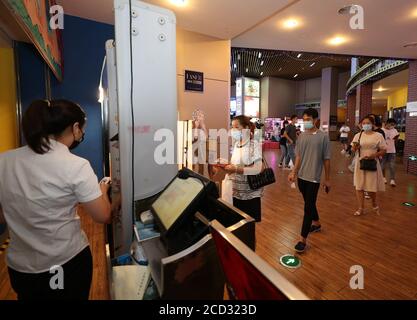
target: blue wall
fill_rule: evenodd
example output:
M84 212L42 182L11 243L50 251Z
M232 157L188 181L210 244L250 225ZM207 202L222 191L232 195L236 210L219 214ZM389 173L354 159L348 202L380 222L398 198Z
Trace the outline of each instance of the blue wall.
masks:
M51 85L52 97L56 99L61 98L71 100L81 105L86 112L88 117L85 141L72 152L89 160L99 179L103 176L103 159L102 136L101 109L98 100L98 90L101 69L105 53L105 42L109 39L114 39L114 26L83 19L76 17L65 15L65 23L63 33L64 57L64 79L61 84L51 73ZM44 87L44 77L44 72L37 66L42 63L41 56L30 51L23 45L19 51L20 64L21 68L20 72L26 80L21 84L22 103L25 107L35 98L45 98Z

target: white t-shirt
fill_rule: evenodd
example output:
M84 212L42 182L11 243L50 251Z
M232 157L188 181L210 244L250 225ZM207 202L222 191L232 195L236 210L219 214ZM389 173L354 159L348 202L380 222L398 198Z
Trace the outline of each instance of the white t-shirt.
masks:
M350 127L346 126L342 126L340 130L341 136L341 138L347 138L349 137Z
M383 128L383 129L385 133L387 148L387 153L391 154L395 154L396 152L395 142L394 138L398 136L399 134L397 130L395 128L391 129L387 129Z
M80 219L76 211L77 204L92 201L102 196L96 176L88 161L72 154L66 146L51 139L51 149L48 153L41 155L34 152L27 146L6 153L0 154L0 201L9 230L11 240L7 256L8 266L17 271L27 273L40 273L49 271L54 265L63 265L78 254L88 246L88 240L80 225Z

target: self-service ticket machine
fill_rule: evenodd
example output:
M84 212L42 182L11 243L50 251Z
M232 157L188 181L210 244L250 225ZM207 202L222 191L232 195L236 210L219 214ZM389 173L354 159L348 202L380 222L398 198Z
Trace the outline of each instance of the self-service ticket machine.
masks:
M187 169L182 169L150 207L161 236L140 242L148 259L152 277L162 299L223 299L225 280L209 227L210 221L218 220L243 242L251 248L255 248L255 222L251 217L222 201L218 199L218 192L213 182Z

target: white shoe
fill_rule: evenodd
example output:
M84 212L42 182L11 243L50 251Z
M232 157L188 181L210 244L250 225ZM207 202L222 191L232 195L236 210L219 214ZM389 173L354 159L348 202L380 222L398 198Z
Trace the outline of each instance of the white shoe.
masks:
M384 179L384 183L387 184L387 181L385 177Z
M291 185L292 190L293 189L296 189L296 184L293 182Z
M395 180L391 180L390 184L392 187L396 187L396 183Z
M346 150L343 149L341 152L342 155L345 155L346 154Z

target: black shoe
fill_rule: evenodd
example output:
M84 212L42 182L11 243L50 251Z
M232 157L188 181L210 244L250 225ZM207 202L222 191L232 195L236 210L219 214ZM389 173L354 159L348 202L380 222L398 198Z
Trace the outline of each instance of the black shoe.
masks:
M310 229L310 233L314 233L322 231L321 230L321 225L317 226L316 225L312 225Z
M306 244L300 241L300 243L299 241L295 247L295 251L299 252L297 253L302 253L304 252L306 248Z

